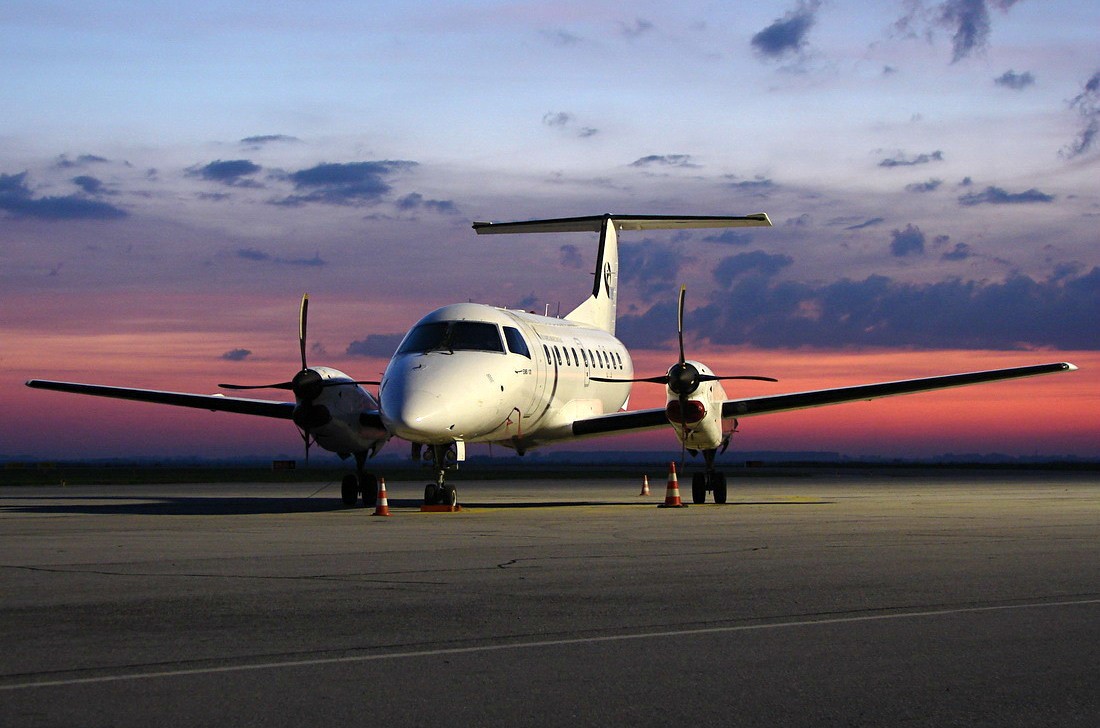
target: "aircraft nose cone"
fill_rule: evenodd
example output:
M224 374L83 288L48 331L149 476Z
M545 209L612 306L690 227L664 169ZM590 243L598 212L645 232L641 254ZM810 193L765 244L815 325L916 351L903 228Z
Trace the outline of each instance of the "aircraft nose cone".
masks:
M381 393L382 415L392 432L399 437L415 442L441 444L457 440L471 440L492 431L503 422L507 414L501 385L482 377L472 376L448 359L441 363L433 362L389 377Z
M456 424L444 398L436 392L420 388L402 390L399 396L384 396L382 404L384 417L391 422L397 436L416 441L430 441L436 439L453 439L452 433Z

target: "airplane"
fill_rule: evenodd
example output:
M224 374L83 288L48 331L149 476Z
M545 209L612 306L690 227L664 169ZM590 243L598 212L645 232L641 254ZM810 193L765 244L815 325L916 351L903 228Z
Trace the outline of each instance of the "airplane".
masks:
M632 231L772 226L766 213L736 216L605 215L498 223L473 222L476 234L599 233L592 294L563 318L475 303L450 304L426 314L406 333L379 381L359 381L332 367L308 365L306 355L308 295L303 296L299 313L300 370L288 381L262 385L218 385L229 390L279 389L293 392L294 402L33 379L25 384L34 388L292 420L305 440L307 459L311 443L355 461L355 473L344 476L340 494L345 505L375 505L377 478L365 465L392 438L408 441L414 461L425 457L436 478L425 486L424 505L458 505L458 494L445 475L464 460L467 443L497 443L522 455L532 448L558 442L671 427L684 450L703 454L705 467L692 477L692 501L703 504L709 492L717 504L727 502L726 475L715 468L715 457L725 451L740 419L767 414L1075 370L1074 364L1059 362L800 392L730 399L720 382L741 379L777 381L770 377L747 375L719 376L702 362L685 357L683 333L685 288L680 291L678 321L679 359L662 375L636 378L628 348L615 336L619 277L619 232ZM629 410L627 406L633 383L665 384L666 407ZM378 385L377 396L363 385Z

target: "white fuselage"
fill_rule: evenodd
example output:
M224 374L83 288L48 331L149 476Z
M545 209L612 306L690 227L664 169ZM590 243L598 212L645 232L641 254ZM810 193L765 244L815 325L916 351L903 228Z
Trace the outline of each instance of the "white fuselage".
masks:
M467 302L443 307L422 318L408 333L384 373L379 395L383 420L391 434L415 443L437 445L455 442L497 442L520 449L572 436L571 424L578 419L618 411L624 407L630 394L630 383L591 382L591 377L632 378L634 368L625 346L610 333L576 322Z

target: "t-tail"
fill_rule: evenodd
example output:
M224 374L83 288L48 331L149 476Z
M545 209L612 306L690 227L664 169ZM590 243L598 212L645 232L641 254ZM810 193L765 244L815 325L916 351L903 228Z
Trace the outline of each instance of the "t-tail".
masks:
M616 326L619 267L618 232L626 230L684 229L729 227L770 226L771 222L765 213L737 217L699 216L616 215L609 213L605 215L502 223L474 222L473 227L478 234L587 232L597 232L600 236L592 292L588 298L564 317L568 320L593 326L614 334Z

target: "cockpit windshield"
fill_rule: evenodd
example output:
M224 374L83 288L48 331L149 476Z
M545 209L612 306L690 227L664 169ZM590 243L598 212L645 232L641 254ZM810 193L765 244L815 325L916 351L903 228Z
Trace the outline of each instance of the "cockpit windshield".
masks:
M450 352L459 351L483 351L505 353L498 327L494 323L471 321L443 321L426 323L415 327L407 336L399 349L397 354L423 353L438 351Z

